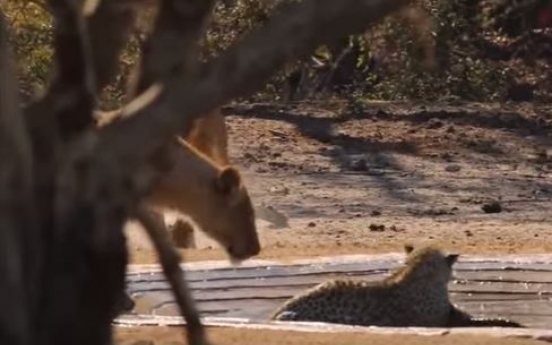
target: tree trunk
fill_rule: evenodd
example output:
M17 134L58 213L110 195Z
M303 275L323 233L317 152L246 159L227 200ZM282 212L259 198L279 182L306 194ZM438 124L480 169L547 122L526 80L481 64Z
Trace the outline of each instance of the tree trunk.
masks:
M0 286L0 343L8 345L106 345L112 342L111 322L116 313L117 302L124 290L127 253L123 227L128 218L139 213L139 204L157 173L147 163L148 158L176 134L186 135L194 120L236 97L245 96L262 87L266 80L289 60L306 56L320 44L362 31L388 14L407 4L408 0L307 0L283 4L265 26L251 33L216 59L201 65L196 58L198 38L204 33L214 1L194 0L162 0L154 30L144 48L136 97L124 108L122 119L100 129L93 128L92 116L99 91L111 81L117 70L118 53L126 42L137 11L146 0L104 0L94 9L95 1L75 0L48 0L55 22L55 50L54 75L45 96L21 111L17 98L18 88L7 38L8 32L1 13L0 20L0 220ZM168 255L160 256L172 260L173 268L177 259ZM171 281L178 286L177 273ZM160 248L167 245L158 238Z

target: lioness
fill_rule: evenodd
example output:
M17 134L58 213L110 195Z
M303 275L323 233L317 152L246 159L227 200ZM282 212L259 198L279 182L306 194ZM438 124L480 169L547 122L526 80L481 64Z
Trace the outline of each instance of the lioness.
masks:
M152 165L162 173L144 201L152 210L167 208L172 208L189 216L209 236L225 248L231 260L238 261L246 259L259 253L260 245L256 229L254 210L247 190L238 171L234 168L228 165L227 134L223 116L218 108L206 116L195 121L191 133L184 138L178 136L162 148L162 150L151 157ZM96 113L97 124L101 127L117 119L120 110L110 112Z

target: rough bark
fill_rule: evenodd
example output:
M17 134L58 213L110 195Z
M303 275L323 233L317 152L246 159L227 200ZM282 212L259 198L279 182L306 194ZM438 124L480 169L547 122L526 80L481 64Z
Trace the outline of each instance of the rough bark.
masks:
M192 0L166 0L161 3L153 32L143 46L143 56L139 68L139 78L135 89L129 92L134 96L143 92L156 81L164 80L172 74L186 75L193 72L196 62L198 40L204 32L214 6L215 0L196 1Z
M250 34L215 60L201 66L195 59L197 39L207 24L213 1L193 0L166 0L144 55L144 91L124 109L123 119L97 130L91 126L92 113L98 92L110 81L116 71L118 51L125 42L135 15L131 0L103 0L97 8L82 7L90 4L83 0L50 0L55 18L55 76L45 96L28 107L22 117L17 98L17 85L7 45L7 33L2 19L0 30L0 210L0 272L4 277L0 282L0 340L1 344L80 345L108 345L112 340L111 322L117 311L116 307L123 292L127 254L122 228L127 218L137 214L142 196L146 193L155 174L147 164L147 158L169 138L178 133L185 136L193 120L239 96L244 96L260 87L279 68L291 59L303 57L319 44L350 34L358 33L393 11L407 4L409 0L305 0L281 6L276 15L263 27ZM173 267L165 265L166 271L173 283L181 278L174 275L175 258L161 253ZM176 297L192 306L189 298L177 290ZM194 315L183 303L181 307L183 314ZM150 228L150 236L156 241L155 232Z
M34 269L24 255L27 249L32 249L37 239L34 235L32 184L32 156L29 141L24 122L19 109L17 84L11 52L8 46L8 34L3 13L0 12L0 158L1 162L0 177L0 273L3 278L0 287L0 303L2 307L0 314L0 344L27 344L31 330L29 316L30 311L28 298L32 293L26 286L31 275L26 276L25 272L33 273Z

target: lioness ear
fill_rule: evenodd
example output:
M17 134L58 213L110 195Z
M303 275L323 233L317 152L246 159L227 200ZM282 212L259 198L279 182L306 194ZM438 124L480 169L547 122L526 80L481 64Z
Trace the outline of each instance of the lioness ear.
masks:
M413 245L411 244L405 244L404 247L406 254L407 254L411 253L414 249Z
M224 194L228 194L239 187L241 183L241 178L239 172L235 168L231 167L225 167L219 174L215 182L215 186L219 192Z
M453 267L451 266L458 260L459 256L458 254L450 254L446 256L446 260L449 267Z

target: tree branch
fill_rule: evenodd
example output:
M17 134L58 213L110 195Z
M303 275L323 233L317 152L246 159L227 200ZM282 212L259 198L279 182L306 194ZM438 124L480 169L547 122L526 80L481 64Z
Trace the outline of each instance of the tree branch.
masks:
M88 23L90 42L92 48L96 78L96 93L99 93L112 79L118 72L118 59L121 49L130 37L132 26L136 19L136 10L129 6L121 6L120 1L115 1L103 0L98 7L88 18Z
M204 32L216 0L162 0L153 31L144 45L140 68L140 75L135 90L131 90L131 97L143 92L155 81L166 79L172 74L178 73L185 75L192 72L196 63L198 41L200 36Z
M205 329L200 320L200 316L195 306L195 302L185 279L183 271L179 265L180 261L180 257L173 247L170 239L162 221L145 208L141 206L137 209L135 216L145 229L157 252L165 275L171 287L181 314L185 319L186 323L188 344L193 345L208 345Z
M53 98L55 111L58 123L59 132L64 140L81 132L93 124L92 112L95 102L95 78L92 60L92 52L89 40L87 25L82 11L83 0L48 0L54 15L54 40L55 76L48 93L57 97Z
M54 46L55 56L55 75L44 97L30 105L26 110L26 115L33 130L33 137L38 141L35 146L44 152L42 161L47 161L54 149L56 138L60 136L67 139L94 125L92 111L95 105L95 97L111 80L117 71L119 53L129 37L131 27L135 19L135 11L129 6L119 6L112 1L102 1L86 19L83 13L82 0L48 0L55 18Z
M266 80L288 60L305 56L322 43L347 35L361 32L390 13L408 4L409 0L305 0L301 2L279 7L280 13L275 16L263 27L251 33L244 39L225 52L215 61L206 65L196 77L172 75L163 80L163 85L153 85L148 92L123 109L123 119L103 128L100 134L101 138L98 148L102 160L108 160L113 163L122 161L130 170L154 151L167 138L179 132L183 135L189 132L192 121L211 110L224 104L236 97L246 95L261 87ZM137 142L128 138L141 138Z

